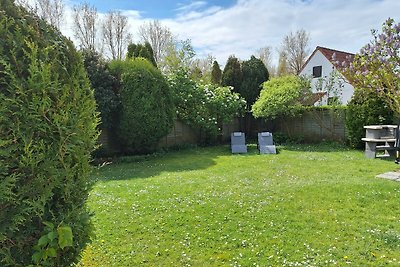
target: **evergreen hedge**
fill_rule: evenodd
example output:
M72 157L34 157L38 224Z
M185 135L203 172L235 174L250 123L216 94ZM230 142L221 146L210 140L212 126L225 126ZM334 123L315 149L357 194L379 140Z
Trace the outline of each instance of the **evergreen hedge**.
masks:
M121 146L126 154L139 153L147 153L155 150L160 139L168 134L172 127L173 123L175 109L174 108L171 90L166 80L160 71L147 60L143 58L135 58L122 61L111 61L110 68L115 77L119 77L120 88L119 93L121 103L121 107L119 111L119 120L116 131Z
M89 240L91 232L90 217L85 204L91 184L88 177L90 169L89 160L98 134L96 129L98 122L93 94L80 57L72 43L51 26L18 7L11 0L0 0L0 169L0 266L27 266L31 264L42 266L67 266L76 260L79 253Z
M117 116L118 110L120 105L120 101L118 97L118 90L119 85L117 79L110 72L108 64L98 53L90 50L84 50L80 52L83 56L84 66L88 74L89 79L94 92L94 94L97 106L97 110L100 114L101 118L101 122L100 129L113 129Z

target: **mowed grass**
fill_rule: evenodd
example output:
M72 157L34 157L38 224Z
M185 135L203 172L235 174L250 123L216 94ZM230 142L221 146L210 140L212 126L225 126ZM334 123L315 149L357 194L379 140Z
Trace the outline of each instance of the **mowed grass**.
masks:
M90 195L89 206L93 212L96 236L93 241L85 250L79 266L334 266L400 266L400 183L374 177L378 174L399 169L392 161L366 159L362 152L327 145L309 146L280 146L278 155L258 155L255 146L250 147L247 155L231 155L228 146L191 149L170 153L139 162L112 164L96 170L93 175L97 181Z

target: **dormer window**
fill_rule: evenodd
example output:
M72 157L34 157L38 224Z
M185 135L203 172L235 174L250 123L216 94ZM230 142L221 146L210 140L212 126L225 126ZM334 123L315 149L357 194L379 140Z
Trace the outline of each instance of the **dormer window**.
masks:
M322 76L322 66L317 66L313 67L313 78L317 78Z

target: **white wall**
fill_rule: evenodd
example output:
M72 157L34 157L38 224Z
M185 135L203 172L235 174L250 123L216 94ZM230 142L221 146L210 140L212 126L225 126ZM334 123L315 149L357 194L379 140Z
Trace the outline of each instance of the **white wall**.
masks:
M313 67L318 66L322 66L322 74L320 78L312 78L311 82L312 90L313 92L317 92L316 87L317 82L321 78L327 79L335 69L333 65L321 52L317 50L316 52L303 69L300 74L305 76L312 77ZM353 94L354 90L353 86L348 83L343 76L339 73L341 78L343 78L344 82L342 86L341 94L340 99L342 104L346 104L350 101ZM315 104L317 105L326 105L327 103L328 97L333 96L331 95L329 96L324 96L321 102Z

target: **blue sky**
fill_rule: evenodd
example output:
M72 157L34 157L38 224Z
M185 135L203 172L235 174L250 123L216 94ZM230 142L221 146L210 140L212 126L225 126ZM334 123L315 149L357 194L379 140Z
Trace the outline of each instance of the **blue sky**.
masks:
M284 36L293 31L304 28L310 35L310 53L317 46L322 46L354 53L371 40L371 29L379 29L384 21L389 17L393 18L396 22L400 22L400 0L236 0L202 1L190 0L162 0L100 1L90 0L89 2L97 8L99 12L104 14L110 10L121 10L124 15L128 16L130 30L135 42L139 42L138 29L143 23L153 19L157 19L181 40L190 39L199 57L204 57L209 54L215 57L222 66L230 55L234 55L243 60L247 59L260 48L270 46L274 52L273 63L277 63L278 57L276 50L280 45ZM62 31L73 39L71 22L67 19ZM72 8L79 0L70 0L68 8Z
M234 4L237 1L231 0L200 1L184 0L133 0L103 1L89 0L87 2L96 7L99 12L106 12L110 10L134 10L139 11L142 18L161 19L173 18L182 12L182 8L189 7L193 5L198 7L207 8L211 6L218 6L226 8Z

